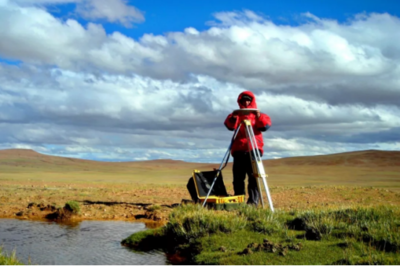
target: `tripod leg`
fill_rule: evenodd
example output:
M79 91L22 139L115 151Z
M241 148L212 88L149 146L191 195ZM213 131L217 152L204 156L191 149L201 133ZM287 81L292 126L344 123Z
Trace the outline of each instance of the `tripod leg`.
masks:
M230 144L220 165L217 173L210 188L204 201L202 207L204 207L211 192L218 177L219 176L224 164L225 160L228 161L229 156L233 142L236 137L238 133L240 128L240 123L239 125L235 131Z
M274 212L272 201L267 184L265 171L262 163L261 156L259 152L257 144L251 123L247 120L242 121L245 125L246 132L246 136L248 141L249 151L252 155L252 159L251 157L252 163L253 171L256 178L262 178L262 179L267 196L269 203L271 211ZM260 186L259 186L260 196L262 199L262 195ZM257 182L258 186L260 184Z
M267 194L267 196L269 203L271 211L274 212L274 209L270 193L268 188L267 183L265 179L265 177L262 177L264 185L265 190Z
M262 204L262 208L264 208L264 201L263 199L261 186L260 182L260 178L255 177L257 180L257 185L260 196L260 200Z

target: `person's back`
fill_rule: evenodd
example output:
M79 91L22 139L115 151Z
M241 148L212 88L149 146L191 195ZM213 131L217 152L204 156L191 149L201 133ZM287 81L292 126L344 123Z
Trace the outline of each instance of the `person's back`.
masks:
M249 177L248 184L248 189L249 197L247 203L257 205L260 197L256 179L253 175L253 171L249 151L248 142L246 136L245 128L241 126L231 148L231 153L234 159L233 164L233 183L235 195L245 195L245 186L244 181L246 177L246 173ZM231 131L236 130L240 123L245 119L250 121L252 125L258 148L262 157L263 153L263 148L264 144L263 139L262 132L267 130L271 125L271 120L269 116L260 112L257 108L256 100L254 94L249 91L243 91L238 97L237 101L240 108L241 109L249 108L258 110L249 114L232 113L227 116L224 125Z

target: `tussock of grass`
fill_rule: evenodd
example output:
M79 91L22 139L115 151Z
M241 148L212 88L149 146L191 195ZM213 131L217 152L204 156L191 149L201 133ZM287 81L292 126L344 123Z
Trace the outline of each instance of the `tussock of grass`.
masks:
M267 234L271 234L280 231L284 230L283 223L283 216L281 212L274 213L269 210L258 209L245 205L238 210L238 214L246 219L247 227L251 230L262 233Z
M13 252L9 255L4 253L3 250L3 249L0 245L0 265L22 265L22 264L16 257L15 252Z
M122 241L121 244L125 246L133 247L138 250L142 251L146 251L154 249L158 249L161 248L164 243L159 241L159 240L163 238L161 236L163 232L161 227L160 229L150 229L145 231L141 231L130 236Z
M186 205L178 208L171 213L168 224L157 231L142 232L138 235L131 235L134 245L130 245L128 240L124 240L126 245L130 246L139 247L144 243L151 246L151 243L165 243L158 247L169 253L178 253L188 259L185 263L204 264L400 264L400 248L400 210L396 207L367 207L339 208L326 210L314 209L303 211L277 211L273 213L269 210L257 209L250 206L244 206L232 212L207 210L198 205Z
M78 202L74 201L69 201L65 204L65 208L71 211L71 212L75 214L79 214L80 212L80 206Z
M148 211L152 211L153 212L161 209L161 206L156 204L157 205L153 205L147 208Z
M169 222L165 228L165 233L178 239L183 239L188 240L209 235L218 232L222 232L227 233L244 228L246 225L246 220L243 216L238 216L234 213L223 211L217 211L213 212L203 208L199 205L185 205L170 214Z
M381 250L396 252L400 250L400 214L399 210L381 206L383 207L371 208L360 207L351 209L344 209L329 211L308 211L300 213L297 219L303 226L302 230L313 230L323 237L328 237L334 233L338 237L352 237L363 241L372 245Z

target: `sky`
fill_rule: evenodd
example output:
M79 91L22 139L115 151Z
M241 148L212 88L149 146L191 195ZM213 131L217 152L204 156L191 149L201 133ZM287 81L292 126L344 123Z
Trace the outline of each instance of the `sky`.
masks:
M229 146L233 132L225 129L224 120L233 110L238 109L237 96L248 89L255 94L258 109L271 117L272 127L264 134L264 159L329 154L362 150L400 150L400 2L393 0L318 1L314 0L253 1L225 0L214 1L106 0L0 0L0 149L23 148L51 155L105 161L134 161L169 159L191 162L221 162Z

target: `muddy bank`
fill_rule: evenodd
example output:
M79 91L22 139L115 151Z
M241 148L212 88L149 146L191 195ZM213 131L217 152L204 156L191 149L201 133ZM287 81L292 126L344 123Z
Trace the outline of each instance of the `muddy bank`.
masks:
M35 220L50 220L69 219L78 221L85 220L107 220L138 221L160 223L165 223L171 210L181 202L183 198L188 198L187 191L178 187L172 187L140 185L135 186L111 185L108 186L96 184L78 184L74 185L58 183L52 183L40 184L28 182L15 182L7 181L1 183L0 194L0 218L13 218ZM68 201L76 201L80 207L79 213L70 216L67 209L60 212Z
M174 207L178 206L180 204L162 206L158 205L134 203L100 202L79 202L80 211L76 213L67 206L60 207L46 202L38 203L30 202L23 208L2 209L0 216L0 218L12 218L34 220L50 220L60 222L71 221L94 220L109 220L132 221L139 221L147 223L153 223L159 226L164 224L167 222L168 216Z

